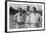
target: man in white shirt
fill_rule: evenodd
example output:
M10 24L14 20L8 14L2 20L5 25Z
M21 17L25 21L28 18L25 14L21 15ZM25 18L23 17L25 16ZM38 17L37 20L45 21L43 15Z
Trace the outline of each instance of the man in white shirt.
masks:
M30 20L29 22L30 18L29 20L30 14L30 7L28 5L26 11L26 15L25 26L28 28L30 28Z
M41 18L43 17L38 13L37 12L35 7L32 7L31 11L32 11L30 15L30 19L31 27L32 28L40 27L42 23L41 24L42 20Z
M16 24L16 28L23 28L25 23L25 13L23 13L24 11L23 12L21 7L19 10L19 14L18 12L14 17L16 21L17 26Z

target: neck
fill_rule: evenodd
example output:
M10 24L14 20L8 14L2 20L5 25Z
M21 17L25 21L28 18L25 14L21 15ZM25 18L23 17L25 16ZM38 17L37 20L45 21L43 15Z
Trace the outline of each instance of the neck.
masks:
M27 15L31 14L29 13L31 12L27 12Z

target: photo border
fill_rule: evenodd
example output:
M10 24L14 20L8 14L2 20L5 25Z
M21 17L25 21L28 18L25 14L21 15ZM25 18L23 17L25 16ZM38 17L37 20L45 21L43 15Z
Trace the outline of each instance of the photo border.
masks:
M17 31L10 31L13 32L22 32L33 31L41 31L45 30L45 3L43 2L36 2L24 1L5 1L5 32L7 32L7 2L19 2L30 3L37 3L44 4L44 29L34 30L29 30Z

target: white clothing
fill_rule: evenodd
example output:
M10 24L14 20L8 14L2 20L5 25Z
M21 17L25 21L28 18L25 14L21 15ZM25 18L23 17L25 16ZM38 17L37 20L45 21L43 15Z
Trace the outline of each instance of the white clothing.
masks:
M30 22L33 23L38 23L39 21L40 16L41 17L39 13L34 13L36 14L32 13L30 15Z
M41 19L41 15L38 13L34 13L36 14L32 13L26 16L25 24L26 23L32 23L30 24L26 24L28 28L29 27L35 28L33 27L35 27L35 23L38 23L38 25L40 21L38 20Z
M17 16L15 17L17 20L17 22L24 22L24 15L21 15L20 17L20 13L18 13L14 16Z
M29 23L29 15L26 15L26 19L25 22L28 23Z

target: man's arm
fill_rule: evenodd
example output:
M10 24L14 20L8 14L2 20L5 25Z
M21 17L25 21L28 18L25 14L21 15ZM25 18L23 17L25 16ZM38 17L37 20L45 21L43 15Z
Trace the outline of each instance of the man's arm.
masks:
M14 22L18 21L17 20L17 15L18 14L14 15Z
M40 21L39 26L42 27L42 16L40 16Z
M39 22L38 23L41 28L42 25L42 17L39 13Z

